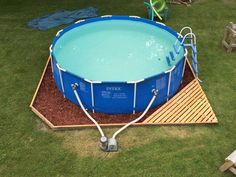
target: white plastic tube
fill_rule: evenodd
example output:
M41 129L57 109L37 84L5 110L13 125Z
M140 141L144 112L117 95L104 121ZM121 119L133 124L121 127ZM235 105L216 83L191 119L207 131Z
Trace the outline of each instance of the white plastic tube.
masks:
M152 94L154 95L153 96L145 110L139 117L132 121L128 123L122 127L117 131L113 134L112 138L113 138L115 139L117 135L127 128L128 127L133 124L137 122L142 119L147 112L148 111L155 100L157 96L157 92L156 90L152 92L156 92Z
M155 100L157 96L158 91L157 90L153 90L153 96L145 110L139 117L132 121L128 123L113 134L112 138L116 139L114 138L121 132L131 125L137 122L143 118L144 116L148 111ZM96 121L88 112L84 107L77 91L76 88L79 85L77 84L72 84L72 88L77 100L83 111L91 121L95 124L101 135L103 137L105 136L103 131L99 125Z
M184 26L186 27L183 27L179 33L182 35L183 31L187 30L185 29L189 30L190 33L192 33L192 28L188 26Z
M104 133L100 126L96 121L88 112L84 107L82 103L78 93L77 92L76 87L79 85L73 85L75 84L72 85L73 91L76 97L78 102L79 102L79 104L83 111L91 121L95 124L101 135L102 136L104 136Z
M182 40L181 44L183 44L186 38L186 37L190 35L192 39L193 36L193 44L196 44L196 38L195 34L191 32L192 33L189 33L185 34L185 35Z

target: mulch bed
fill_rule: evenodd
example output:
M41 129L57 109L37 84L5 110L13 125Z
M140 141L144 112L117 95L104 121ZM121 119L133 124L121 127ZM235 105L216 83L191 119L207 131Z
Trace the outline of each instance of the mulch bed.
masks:
M82 109L76 105L65 98L63 96L56 86L53 78L52 77L51 68L50 64L46 67L46 71L38 91L37 95L33 104L34 109L35 108L55 126L66 125L78 125L93 124L88 117L84 114ZM89 112L95 119L99 124L106 124L125 123L129 122L133 120L138 117L142 113L130 114L113 114L95 113ZM194 77L188 64L186 65L183 82L179 90L180 90L194 79ZM152 109L148 111L148 112L140 122L141 122L158 109L160 106Z

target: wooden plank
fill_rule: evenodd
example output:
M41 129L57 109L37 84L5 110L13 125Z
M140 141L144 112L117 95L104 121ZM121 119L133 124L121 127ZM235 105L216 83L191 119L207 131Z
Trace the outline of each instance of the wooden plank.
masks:
M206 117L201 121L205 122L209 121L209 120L213 114L211 109L210 108L209 106L208 111L209 112L205 112L203 115Z
M213 122L214 123L207 122L201 123L203 122L197 123L193 122L187 123L179 122L181 123L172 123L166 122L164 123L136 123L132 125L131 126L131 127L142 126L152 126L161 125L166 126L166 125L170 126L174 126L179 125L177 126L194 125L202 125L213 124L217 124ZM97 127L93 124L85 124L81 125L62 125L54 126L53 129L54 130L72 129L83 128L95 128ZM118 123L114 124L99 124L100 126L105 128L116 127L120 127L126 125L123 123Z
M186 104L187 104L191 102L191 100L189 99L185 99L185 101L178 103L175 105L171 105L172 112L171 110L171 112L169 111L163 110L164 114L161 112L160 112L161 114L154 119L152 120L159 121L161 119L165 118L164 117L168 118L168 117L172 116L172 118L185 108L185 107L181 105L185 103ZM195 96L198 96L199 95L198 91L196 94L196 92L192 93L196 95ZM193 96L195 95L191 95Z
M204 111L208 108L204 106L206 105L202 104L198 109L198 111L195 111L191 116L189 119L190 122L195 122L199 119L202 114L202 111Z
M158 117L162 115L163 116L164 116L171 111L177 106L176 101L177 103L180 102L184 101L184 99L186 99L188 95L187 96L188 91L189 91L191 90L187 90L181 93L182 94L176 95L175 99L173 96L172 100L169 100L172 102L167 105L163 105L165 106L160 108L148 118L150 119L146 121L149 122L154 122L159 120L156 120ZM195 92L194 92L190 94L195 94Z
M232 167L234 163L231 161L225 161L225 163L218 169L222 172L223 172L227 170L231 167Z
M145 123L162 123L166 122L171 123L188 122L188 123L193 120L193 118L197 120L199 124L202 121L207 121L211 116L207 114L213 112L212 108L211 108L205 95L199 83L197 82L196 81L197 85L195 89L199 89L201 93L201 97L196 97L192 100L189 102L182 102L182 104L177 104L177 106L173 105L176 104L175 100L171 103L173 104L166 105L165 109L160 110L158 114L157 112L152 119L146 120ZM201 113L197 112L199 108L204 110L206 112L202 112L200 109ZM171 111L168 111L167 107L171 107ZM173 115L172 112L176 112ZM161 116L157 118L156 119L157 116ZM194 116L195 117L190 117L190 116ZM214 120L214 115L213 118Z
M212 112L210 113L214 116L213 117L217 118L216 117L212 108L208 100L207 99L207 97L204 98L208 101L207 102L207 106L208 104L209 110ZM209 121L211 121L212 117L211 119L211 115L209 118ZM206 121L205 119L204 121Z
M190 121L195 113L199 110L201 106L205 104L205 100L203 99L197 101L196 102L192 107L187 113L188 114L183 115L186 116L181 120L184 122L190 122Z
M206 117L211 111L208 106L204 112L202 112L202 113L199 118L198 118L196 122L203 122Z
M213 113L213 116L211 117L207 117L204 119L203 120L201 119L196 122L199 122L201 120L204 122L208 120L209 118L211 123L213 119L214 121L213 122L217 123L218 122L216 117L215 116L215 115L209 102L202 88L201 89L201 85L198 83L199 88L200 88L203 95L204 95L204 99L206 100L205 106L208 107L209 111ZM196 118L193 120L196 121Z
M195 73L189 60L187 59L188 66L190 67L191 72L196 80L198 81L198 78Z
M53 127L54 130L69 129L84 128L96 128L96 125L92 123L93 124L89 124L75 125L57 125ZM126 125L126 123L109 123L111 124L107 123L109 124L99 124L100 126L105 128L107 127L111 128L109 127L120 127ZM150 124L138 123L134 123L136 124L132 124L131 127L138 126L148 126L152 125L155 126L154 124Z
M212 115L209 119L208 121L211 122L218 122L218 121L213 111L212 110Z
M198 91L198 94L194 96L195 97L189 99L188 102L184 102L177 111L176 111L170 116L174 117L170 120L171 122L176 121L177 118L178 120L184 115L186 114L184 113L191 109L191 107L195 104L196 104L197 101L194 100L199 100L202 96Z
M230 167L229 169L235 176L236 174L236 168L232 167Z
M189 119L189 121L191 121L195 122L202 114L202 110L206 111L204 110L207 109L205 104L201 104L199 108L198 106L198 110L193 113ZM205 102L204 103L207 101L205 100L204 99Z
M31 105L31 110L45 123L51 128L54 129L54 125L45 117L35 108L32 106Z
M212 110L211 112L208 116L208 119L203 121L209 122L212 122L215 118L215 116Z
M36 90L34 94L29 107L32 107L33 104L37 95L39 89L42 82L44 76L50 60L50 58L51 60L50 55L47 60L46 64L42 73L40 79L36 88Z
M193 117L192 121L194 122L198 122L199 124L199 120L197 119L201 118L202 114L209 108L204 105L202 105L199 110L199 111L194 114Z
M190 103L192 101L191 97L199 97L200 95L199 91L197 90L193 90L195 91L189 94L191 95L186 94L183 98L184 99L180 101L182 102L178 102L170 107L172 108L170 109L169 110L164 112L164 113L159 115L157 119L155 119L155 123L157 121L163 120L161 122L165 121L165 117L170 116L174 116L178 114L178 113L184 109L184 104L186 105Z
M167 121L171 123L176 122L178 122L180 117L181 117L183 113L189 109L189 107L182 106L181 105L178 109L173 111L172 114L168 114L170 115L166 116L170 118L167 120L163 119L159 122L162 122ZM188 104L191 104L192 100L188 100L190 101L186 102L186 105L190 106L192 106ZM200 95L199 95L197 96L202 96ZM160 118L161 120L161 117Z
M190 115L187 115L185 120L182 120L187 123L192 122L192 120L198 116L200 116L198 114L199 110L203 109L205 106L206 100L202 100L201 104L198 105L194 108L193 109L189 114Z
M187 105L187 107L189 106L188 103L190 103L194 100L192 99L199 99L197 98L201 97L201 95L199 91L200 90L194 90L194 91L187 94L183 97L182 96L182 100L179 101L174 104L173 106L180 111L186 107ZM167 112L167 117L170 114L172 114L174 110L172 106L170 109L172 111Z
M205 107L203 107L206 112L206 108L211 110L213 113L213 111L205 94L202 88L201 87L200 83L198 82L197 84L202 93L202 95L203 95L206 102L205 105ZM196 120L200 117L199 116L202 116L200 115L204 113L201 111L197 113L198 114L193 116L197 116L199 117L196 117L192 120L196 121L198 121ZM198 122L201 120L203 119L199 119Z
M188 84L190 85L185 86L182 90L173 97L166 103L162 106L155 112L151 115L150 114L149 119L152 119L152 117L160 116L158 115L163 113L160 112L164 110L165 112L165 108L169 107L174 104L174 102L179 100L182 99L183 99L184 95L186 95L191 89L192 88L196 85L196 81L194 79L193 81ZM149 120L145 120L148 122L149 122Z
M174 122L176 121L181 122L185 122L185 120L189 118L194 112L198 110L199 107L203 104L204 104L204 100L200 99L196 100L198 101L194 101L189 105L188 106L190 107L187 107L187 110L184 110L183 114L179 116L177 116L177 119L174 119L170 122Z

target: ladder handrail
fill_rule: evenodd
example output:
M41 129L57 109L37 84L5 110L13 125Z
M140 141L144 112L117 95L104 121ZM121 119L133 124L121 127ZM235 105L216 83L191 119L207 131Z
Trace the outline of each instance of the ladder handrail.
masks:
M191 27L187 26L186 26L182 28L178 34L178 35L177 39L178 38L175 42L175 46L176 45L180 37L184 38L183 37L183 33L182 35L183 31L186 31L184 30L189 29L189 33L193 33L193 31ZM192 43L192 38L191 41ZM187 32L187 34L188 34L188 33Z
M181 45L183 45L187 48L188 47L192 48L191 49L192 62L194 70L194 71L199 81L202 82L198 77L198 67L197 62L198 64L197 57L197 53L196 40L196 36L193 32L192 28L188 26L186 26L182 28L178 34L178 36L174 44L174 47L177 53L180 51L181 47ZM189 30L190 31L183 36L183 32L187 30ZM185 43L186 39L190 39L190 43ZM177 45L178 41L179 41L181 40L180 45L178 46ZM181 39L179 38L182 38L182 41ZM178 49L176 48L178 47ZM188 37L190 38L187 38Z
M190 35L192 39L193 36L193 41L191 41L191 44L197 45L196 44L196 38L195 34L191 32L192 33L189 33L185 34L185 35L182 40L181 44L183 44L186 38L186 37ZM194 43L192 43L192 42L193 42Z
M191 44L189 45L192 45L196 47L196 37L194 33L189 33L185 34L185 35L182 40L181 43L181 45L179 45L178 51L179 51L181 47L180 46L183 45L185 40L187 36L191 35L191 39L194 39L192 40L191 40ZM178 39L177 38L177 40L178 40Z
M192 33L192 28L188 26L184 26L186 27L183 27L179 33L182 35L182 33L185 29L189 29L190 33Z

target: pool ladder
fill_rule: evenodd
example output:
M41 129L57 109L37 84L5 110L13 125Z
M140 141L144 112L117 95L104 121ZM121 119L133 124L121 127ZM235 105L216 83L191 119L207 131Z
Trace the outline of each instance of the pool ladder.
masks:
M197 54L196 41L196 37L194 33L193 33L191 28L189 27L185 27L181 29L180 33L178 33L178 38L175 43L173 47L176 54L179 54L181 47L181 45L184 45L188 51L189 50L190 50L191 58L191 65L194 72L198 79L198 73L199 75L198 68ZM179 42L181 37L182 39L179 46L178 44L178 40ZM188 32L185 32L186 31ZM184 34L186 35L183 35Z

